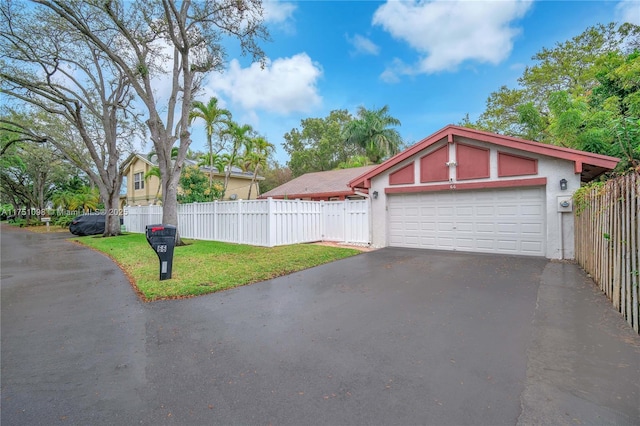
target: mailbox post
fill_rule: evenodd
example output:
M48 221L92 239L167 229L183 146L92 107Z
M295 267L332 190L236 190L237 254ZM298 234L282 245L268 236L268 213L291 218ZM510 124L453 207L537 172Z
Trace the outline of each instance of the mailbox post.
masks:
M146 236L147 240L158 256L160 263L160 280L170 279L171 277L173 256L175 244L176 231L176 227L172 225L166 225L159 224L155 225L146 225Z

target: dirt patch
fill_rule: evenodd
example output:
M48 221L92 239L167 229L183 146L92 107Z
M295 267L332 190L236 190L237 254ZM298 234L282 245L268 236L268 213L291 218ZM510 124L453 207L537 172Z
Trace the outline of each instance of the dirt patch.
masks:
M336 247L349 248L355 249L360 251L367 252L376 250L377 249L368 245L355 245L343 243L324 241L322 242L313 243L313 244L320 245Z
M34 226L19 228L30 232L37 233L70 233L69 229L55 225L50 225L48 231L46 225L41 225L39 226Z

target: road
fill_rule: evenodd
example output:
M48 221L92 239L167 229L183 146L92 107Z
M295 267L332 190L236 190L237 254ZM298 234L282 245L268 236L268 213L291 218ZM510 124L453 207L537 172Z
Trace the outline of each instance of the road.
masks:
M1 420L3 425L101 424L386 424L492 425L537 424L637 424L640 416L640 339L576 265L542 259L399 249L382 249L265 282L193 299L140 303L123 273L105 256L64 240L66 234L36 234L3 226L1 236L1 373L2 393Z

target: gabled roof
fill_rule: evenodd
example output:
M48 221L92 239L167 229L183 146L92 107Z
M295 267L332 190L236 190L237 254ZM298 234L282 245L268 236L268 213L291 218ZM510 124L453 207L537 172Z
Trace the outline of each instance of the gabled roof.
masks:
M349 181L377 167L374 165L355 168L343 169L319 172L308 173L298 177L265 193L260 196L260 198L276 197L301 198L306 198L314 196L319 197L327 197L346 196L354 194L354 190L348 186Z
M131 165L134 161L136 159L140 160L152 166L158 165L152 162L144 156L138 153L133 152L129 155L122 164L121 169L126 175L126 172Z
M351 180L348 186L369 188L370 184L370 179L389 169L403 161L417 154L429 146L444 140L452 143L457 136L501 146L574 162L575 173L580 173L582 181L587 182L614 168L621 159L613 157L531 141L453 125L449 125L424 139L369 171Z

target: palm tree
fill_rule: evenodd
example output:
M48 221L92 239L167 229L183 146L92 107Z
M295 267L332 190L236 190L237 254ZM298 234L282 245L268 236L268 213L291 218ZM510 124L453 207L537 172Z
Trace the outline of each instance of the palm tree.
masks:
M159 198L159 195L161 184L160 185L161 179L161 175L160 168L157 166L152 166L144 175L144 180L147 181L153 176L157 177L159 181L159 182L156 193L154 199L157 202Z
M75 193L70 201L69 206L69 210L75 210L80 208L86 213L93 210L96 210L100 201L100 197L98 189L89 187L83 187L82 190Z
M157 177L159 181L158 187L154 198L155 202L159 200L159 193L162 185L161 174L160 168L157 166L153 166L145 173L144 178L146 182L153 176ZM174 160L177 158L179 149L176 147L171 148L171 159ZM154 157L157 157L157 153L154 151L152 151L147 154L147 158L150 162L154 163Z
M231 172L232 167L238 165L239 159L239 150L241 146L246 146L252 142L250 142L253 129L251 126L246 124L240 125L232 121L228 122L228 128L222 131L221 135L225 135L231 138L232 144L231 152L222 155L225 161L225 177L223 194L226 194L227 187Z
M218 108L218 99L212 96L206 105L199 101L193 102L192 109L189 114L189 124L191 125L194 119L199 118L204 120L209 152L209 159L210 161L208 165L210 169L209 178L209 186L211 190L213 179L214 157L212 137L215 133L220 134L224 127L228 127L228 124L231 119L231 113L228 109Z
M398 126L401 124L399 120L393 117L388 114L389 107L385 106L378 110L367 110L364 106L359 106L357 114L358 118L347 124L345 131L344 138L347 143L351 143L362 147L371 161L376 164L400 151L403 141L398 131L388 126Z
M52 196L51 200L54 208L65 209L70 210L69 206L72 202L74 196L74 192L67 190L56 191Z
M252 179L248 195L248 199L251 199L252 188L256 183L259 170L266 167L268 159L275 149L274 145L270 143L263 137L259 136L251 140L251 143L245 145L249 151L245 152L244 161L244 168L253 172Z

